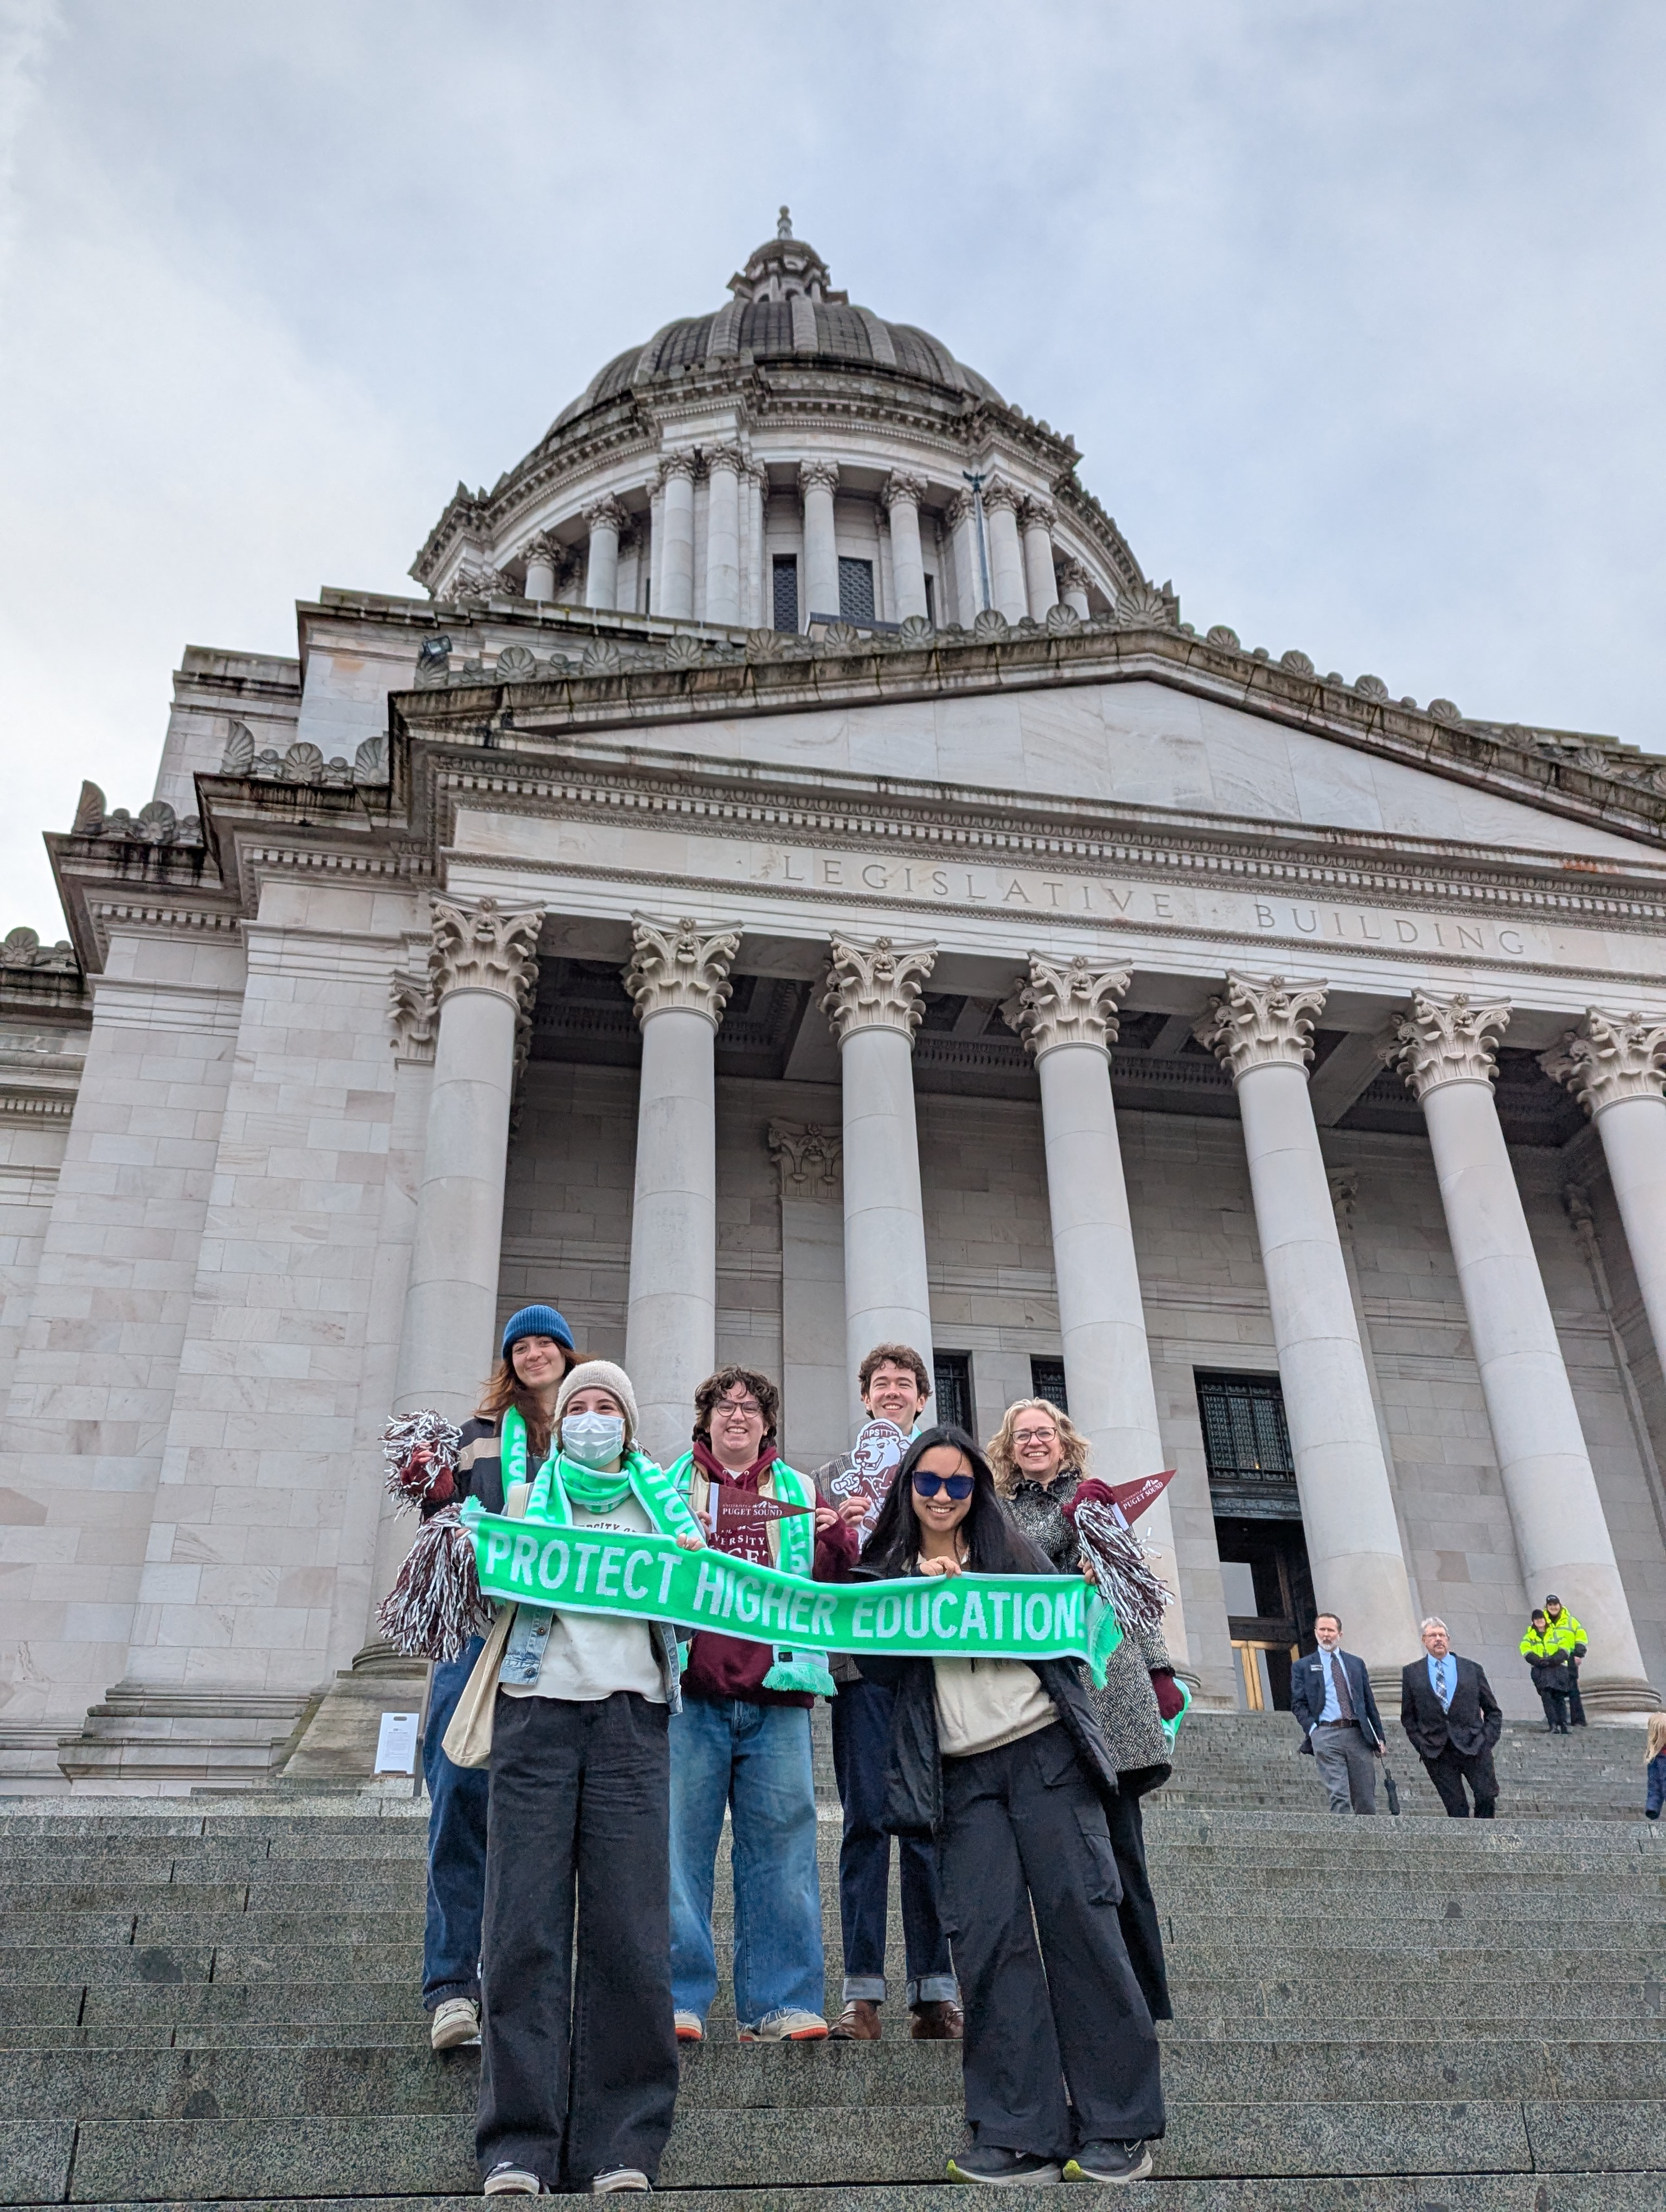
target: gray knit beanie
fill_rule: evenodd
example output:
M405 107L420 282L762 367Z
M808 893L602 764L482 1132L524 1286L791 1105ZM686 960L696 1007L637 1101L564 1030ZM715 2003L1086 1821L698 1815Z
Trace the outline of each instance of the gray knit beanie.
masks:
M625 1447L628 1450L634 1445L639 1425L639 1414L633 1387L623 1368L603 1359L589 1359L570 1369L561 1383L556 1397L554 1425L557 1432L562 1413L570 1397L585 1388L603 1388L614 1395L624 1413L626 1425Z

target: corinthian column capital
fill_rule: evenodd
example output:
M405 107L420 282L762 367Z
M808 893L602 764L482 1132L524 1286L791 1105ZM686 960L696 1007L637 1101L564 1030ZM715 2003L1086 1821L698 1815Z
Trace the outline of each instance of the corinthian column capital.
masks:
M1006 509L1016 514L1024 501L1024 495L1006 478L995 477L983 486L982 501L987 512Z
M918 509L927 491L926 480L919 476L902 471L892 471L882 489L880 497L888 510L902 505Z
M597 501L583 510L583 520L593 532L599 528L622 533L629 526L630 515L619 499L610 495Z
M923 984L934 965L937 946L932 943L901 946L886 935L870 942L840 937L833 938L828 981L820 1004L840 1044L860 1030L882 1029L898 1032L912 1042L923 1012Z
M1659 1098L1666 1094L1666 1023L1651 1022L1639 1013L1613 1013L1590 1007L1581 1026L1566 1033L1557 1045L1538 1057L1544 1072L1572 1091L1593 1118L1610 1105L1634 1097Z
M1062 1045L1086 1045L1106 1054L1118 1036L1117 1002L1128 988L1132 971L1124 968L1096 969L1085 955L1077 955L1064 965L1050 963L1032 951L1027 979L1000 1010L1037 1060Z
M802 460L799 469L799 482L801 493L816 488L836 494L839 489L840 475L838 465L831 460Z
M840 1192L843 1146L841 1132L821 1125L770 1122L768 1132L769 1149L779 1171L781 1198L814 1201L837 1200Z
M1286 1065L1304 1068L1312 1056L1313 1021L1323 1006L1328 984L1292 987L1280 975L1263 980L1229 972L1225 997L1214 997L1193 1032L1198 1041L1212 1050L1237 1082L1253 1069L1269 1065Z
M673 477L682 477L691 484L696 472L695 455L690 451L675 451L661 457L657 465L656 480L662 488Z
M721 469L733 472L738 479L747 471L748 465L745 455L737 447L725 445L717 445L705 448L703 457L708 474Z
M397 969L390 977L388 1011L392 1047L398 1058L426 1063L433 1061L436 1008L429 976Z
M1507 1001L1473 1003L1467 993L1444 999L1417 991L1410 1012L1400 1018L1395 1028L1395 1042L1388 1054L1388 1064L1398 1070L1420 1103L1430 1091L1447 1084L1467 1082L1491 1085L1496 1072L1497 1035L1507 1026L1511 1011Z
M1037 528L1051 532L1056 524L1056 512L1052 503L1043 498L1032 496L1024 501L1021 510L1021 521L1025 529Z
M465 990L484 991L509 999L523 1013L532 1000L538 975L537 942L543 919L541 909L502 912L496 898L488 896L471 908L439 899L434 901L429 969L435 1008L454 993Z
M736 923L707 930L691 917L663 922L637 913L632 916L633 955L621 978L635 1005L640 1024L668 1009L697 1012L717 1028L731 994L730 967L741 939L741 924Z

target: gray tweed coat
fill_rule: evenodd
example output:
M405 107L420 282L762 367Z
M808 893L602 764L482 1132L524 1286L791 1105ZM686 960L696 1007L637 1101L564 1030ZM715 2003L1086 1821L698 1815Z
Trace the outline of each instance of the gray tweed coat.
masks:
M1172 1666L1160 1628L1146 1632L1129 1630L1109 1662L1104 1687L1090 1683L1089 1697L1120 1774L1160 1767L1147 1786L1156 1787L1170 1772L1169 1747L1149 1674ZM1076 1533L1061 1508L1074 1494L1081 1477L1067 1468L1050 1488L1019 1478L1013 1494L1004 1502L1015 1522L1061 1574L1079 1572L1079 1550Z

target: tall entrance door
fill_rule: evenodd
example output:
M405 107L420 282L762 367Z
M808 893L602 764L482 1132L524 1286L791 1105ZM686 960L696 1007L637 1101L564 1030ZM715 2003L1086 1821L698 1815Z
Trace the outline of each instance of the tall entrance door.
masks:
M1216 1534L1241 1706L1247 1710L1289 1710L1291 1662L1311 1635L1316 1606L1279 1379L1274 1376L1199 1371L1196 1377Z

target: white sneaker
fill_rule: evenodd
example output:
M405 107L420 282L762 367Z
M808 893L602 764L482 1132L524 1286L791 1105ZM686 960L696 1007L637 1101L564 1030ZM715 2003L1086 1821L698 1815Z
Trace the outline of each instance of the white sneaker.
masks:
M645 2173L638 2169L622 2167L608 2170L595 2176L591 2183L591 2194L626 2192L651 2193L651 2186Z
M459 1997L442 2001L435 2009L431 2018L430 2041L433 2050L441 2051L479 2043L480 2008L477 2001Z
M523 2194L536 2197L545 2193L539 2178L528 2170L518 2168L511 2161L502 2161L494 2167L483 2181L483 2195L489 2196L502 2194Z
M704 2040L703 2025L698 2014L693 2011L678 2009L674 2014L675 2035L679 2042L700 2042Z
M788 2008L768 2016L755 2027L739 2029L738 2039L743 2042L823 2039L829 2035L829 2026L824 2017L800 2008Z

